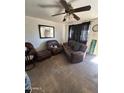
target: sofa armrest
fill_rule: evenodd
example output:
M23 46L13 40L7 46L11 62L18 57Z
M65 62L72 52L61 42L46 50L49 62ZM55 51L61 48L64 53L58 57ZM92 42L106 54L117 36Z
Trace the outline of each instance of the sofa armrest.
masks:
M80 49L80 51L85 52L87 51L87 46L86 45L82 45Z
M51 50L51 47L49 46L46 47L48 48L46 49Z
M68 45L68 42L64 42L63 44L64 46Z
M63 47L63 44L59 44L59 47Z

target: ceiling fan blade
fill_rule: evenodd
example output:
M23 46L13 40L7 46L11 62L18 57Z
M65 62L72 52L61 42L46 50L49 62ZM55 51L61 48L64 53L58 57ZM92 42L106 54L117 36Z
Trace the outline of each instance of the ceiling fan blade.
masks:
M72 10L75 12L87 11L91 9L91 6L89 5L87 6L86 6L74 9Z
M68 3L64 0L60 0L60 2L66 10L70 10L69 9Z
M63 14L65 14L65 12L61 13L60 13L52 15L53 16L57 16Z
M80 19L76 14L72 14L73 16L76 20L80 20Z

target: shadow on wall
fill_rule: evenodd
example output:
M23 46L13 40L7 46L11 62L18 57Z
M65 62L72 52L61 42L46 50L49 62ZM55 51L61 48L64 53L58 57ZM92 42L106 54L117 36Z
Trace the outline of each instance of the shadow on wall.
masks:
M46 41L43 41L45 42L40 43L38 47L35 49L38 51L46 49Z

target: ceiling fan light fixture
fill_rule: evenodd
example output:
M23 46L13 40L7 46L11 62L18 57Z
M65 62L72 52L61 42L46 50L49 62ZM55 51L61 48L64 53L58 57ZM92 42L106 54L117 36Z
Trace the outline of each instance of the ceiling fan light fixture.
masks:
M63 22L66 21L70 21L72 19L76 19L78 22L80 19L80 17L73 13L81 12L88 11L91 9L91 6L89 5L81 7L75 8L72 7L70 3L65 0L60 0L61 5L64 7L65 11L65 12L57 14L51 15L53 16L57 16L62 14L66 14L64 17ZM71 0L74 1L76 0ZM71 16L72 14L72 18Z

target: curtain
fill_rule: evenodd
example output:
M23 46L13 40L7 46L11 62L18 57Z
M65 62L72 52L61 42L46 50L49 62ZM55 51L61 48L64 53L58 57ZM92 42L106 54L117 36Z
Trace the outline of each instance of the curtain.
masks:
M70 25L69 28L69 35L68 40L74 40L78 42L85 43L86 45L88 37L88 33L90 22L85 22L85 23L74 25Z

